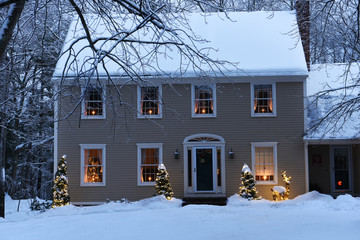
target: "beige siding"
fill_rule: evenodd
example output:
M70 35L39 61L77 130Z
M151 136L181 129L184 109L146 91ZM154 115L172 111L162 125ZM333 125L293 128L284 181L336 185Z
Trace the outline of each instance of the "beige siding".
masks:
M277 117L265 117L259 118L251 117L250 83L217 84L217 118L191 118L191 84L163 85L163 119L149 120L136 118L136 86L127 86L122 91L122 101L128 103L120 106L118 97L110 86L107 90L107 115L106 120L80 120L80 111L79 107L68 119L59 122L59 130L58 157L65 153L68 157L68 166L71 201L76 202L94 202L126 198L130 200L134 200L152 196L154 192L154 187L137 186L137 148L136 143L163 143L163 159L169 173L172 186L176 197L181 198L184 192L184 179L183 144L184 138L192 134L205 133L220 135L226 140L226 192L227 196L235 194L238 190L242 165L246 162L251 166L251 142L278 142L278 159L279 185L284 185L280 175L280 170L286 170L292 178L291 197L305 192L304 146L302 139L304 114L303 103L303 86L301 82L278 82L276 86L277 104ZM80 187L80 144L90 144L106 144L107 157L106 162L106 187ZM76 100L64 97L60 106L61 112L66 113L76 104ZM271 185L257 186L261 195L267 198L271 198ZM231 147L235 154L234 159L229 159L227 154ZM177 148L180 153L180 159L174 159L174 152Z

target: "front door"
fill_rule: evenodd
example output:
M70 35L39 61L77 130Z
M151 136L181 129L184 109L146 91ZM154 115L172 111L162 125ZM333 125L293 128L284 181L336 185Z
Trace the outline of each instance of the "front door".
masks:
M193 157L194 161L193 165L194 167L194 183L196 192L215 192L215 177L214 179L215 168L214 162L215 156L215 152L213 147L201 147L193 149L196 151L193 151L195 156Z
M333 173L333 188L335 192L338 191L350 191L352 186L351 186L350 155L350 147L346 146L336 146L332 147Z

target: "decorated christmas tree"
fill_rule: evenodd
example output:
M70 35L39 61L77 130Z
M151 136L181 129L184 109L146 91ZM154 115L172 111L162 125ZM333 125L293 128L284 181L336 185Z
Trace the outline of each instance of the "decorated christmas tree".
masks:
M68 183L67 172L66 157L64 154L58 164L57 169L55 176L53 189L53 202L52 207L58 207L62 206L67 205L70 203L70 199L68 191Z
M169 181L169 176L166 169L164 164L160 164L158 168L158 170L156 178L156 186L155 184L156 191L156 195L163 195L169 200L171 199L174 193L173 193L171 185Z
M254 178L250 169L246 163L243 165L241 179L241 184L239 188L239 192L238 195L249 200L254 200L262 198L257 197L257 193L258 193L256 189L255 182Z

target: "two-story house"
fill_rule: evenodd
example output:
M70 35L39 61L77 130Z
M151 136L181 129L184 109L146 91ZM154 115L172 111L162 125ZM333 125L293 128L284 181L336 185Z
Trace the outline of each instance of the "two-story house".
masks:
M199 75L188 65L186 73L178 77L159 76L158 66L166 73L179 72L179 66L171 63L176 57L160 60L145 72L141 72L142 82L120 75L118 68L109 67L107 72L98 69L98 76L85 85L79 80L79 85L73 85L72 80L77 79L75 69L66 65L69 55L64 54L58 62L53 81L62 84L56 108L55 143L55 160L66 154L68 167L69 187L72 202L77 204L96 203L124 198L134 200L153 196L157 166L163 162L168 170L175 197L227 197L238 192L242 167L245 162L250 166L255 178L259 195L271 199L271 188L275 185L283 185L280 171L285 169L292 178L290 198L303 193L308 189L304 138L304 90L308 71L297 25L296 12L286 12L218 13L202 15L193 13L188 18L192 30L206 40L205 44L216 50L216 58L235 63L219 74ZM76 19L71 26L65 42L65 50L74 40L78 41L79 24ZM208 66L203 66L206 73Z

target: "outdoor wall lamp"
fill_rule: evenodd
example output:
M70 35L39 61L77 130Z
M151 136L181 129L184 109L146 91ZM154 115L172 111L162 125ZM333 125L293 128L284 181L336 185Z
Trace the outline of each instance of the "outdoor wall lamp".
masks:
M174 153L174 157L175 159L179 159L179 155L180 155L178 151L178 149L176 149L176 151Z
M232 149L230 149L229 154L229 158L232 159L234 158L234 151L233 153Z

